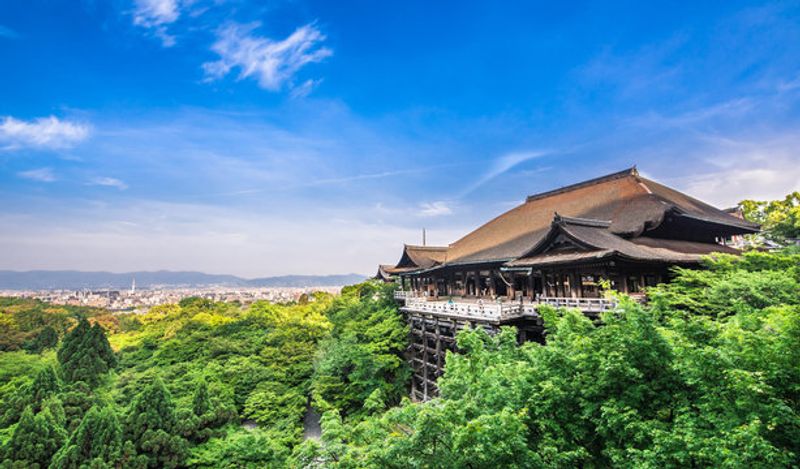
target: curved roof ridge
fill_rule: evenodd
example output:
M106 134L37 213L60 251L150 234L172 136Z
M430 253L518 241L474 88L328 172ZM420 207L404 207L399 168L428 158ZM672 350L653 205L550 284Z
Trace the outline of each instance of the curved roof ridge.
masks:
M595 185L600 185L631 177L636 177L636 183L639 179L636 165L624 170L566 186L553 190L530 196L522 203L494 217L461 237L449 245L450 249L448 256L455 260L477 254L484 249L466 248L467 252L463 252L465 243L469 243L484 234L487 229L491 229L498 223L502 223L503 220L520 216L524 217L530 212L531 202L539 202L550 197L560 196ZM512 238L501 240L500 243L513 242ZM491 256L496 258L507 257L515 257L519 253L508 256ZM646 188L637 184L642 193L646 193ZM529 237L532 233L520 233L520 236ZM541 234L547 231L545 224Z
M638 171L635 165L630 168L620 171L562 187L555 189L527 196L525 203L526 202L549 197L555 195L600 183L624 177L631 176L639 177Z
M420 245L404 244L404 248L408 249L428 251L440 251L447 250L449 246L440 246Z

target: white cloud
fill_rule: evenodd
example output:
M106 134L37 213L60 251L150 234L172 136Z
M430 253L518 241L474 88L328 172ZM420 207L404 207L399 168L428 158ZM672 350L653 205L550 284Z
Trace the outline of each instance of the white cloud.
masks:
M794 78L789 80L782 80L778 82L777 89L780 92L785 92L794 90L800 87L800 74Z
M546 155L551 152L545 151L530 151L528 152L518 152L506 154L495 159L490 166L489 170L484 173L479 179L465 189L460 195L461 198L467 195L497 177L503 174L513 168L527 161Z
M704 107L694 109L687 112L671 115L664 115L654 112L650 112L642 116L636 116L629 121L633 124L645 127L662 129L668 127L691 127L701 123L710 121L714 122L722 118L729 119L745 115L758 105L758 101L748 97L742 97Z
M27 121L20 120L6 115L0 122L0 149L13 150L26 147L55 149L70 147L84 140L89 136L90 130L89 125L61 120L53 116Z
M114 187L120 190L124 190L128 188L128 186L126 183L119 179L111 177L99 177L91 180L90 184L93 185L105 186L110 187Z
M429 203L424 203L420 205L420 214L425 217L435 217L447 215L454 213L452 209L447 202L441 201L437 201Z
M312 23L296 29L289 37L278 41L253 34L259 23L253 23L246 25L232 23L219 29L217 33L217 40L210 48L220 56L219 60L202 64L208 80L220 79L236 68L240 68L239 79L252 77L258 80L259 86L267 90L278 91L287 84L292 85L291 80L301 67L309 63L319 62L332 55L332 50L320 45L326 38ZM300 89L313 87L314 81L308 81L299 86Z
M19 177L39 182L44 182L48 183L53 182L57 180L51 168L40 168L31 170L19 172L17 174Z
M309 79L300 85L293 88L291 92L291 98L302 98L308 96L314 88L316 88L322 81L322 79L312 80L314 79Z
M696 151L707 156L697 158L705 163L706 170L687 177L674 179L674 184L680 189L706 202L719 207L733 206L743 199L770 200L780 199L790 192L800 189L800 164L796 149L800 147L800 140L790 133L789 135L761 136L752 140L740 140L729 138L708 138L705 144Z
M143 201L124 202L91 206L84 203L54 204L55 213L47 218L31 214L0 212L0 253L0 268L23 270L38 269L64 269L126 271L139 270L196 270L214 273L230 273L247 277L286 274L328 274L350 272L372 274L378 263L394 262L399 258L403 242L419 242L419 228L360 219L359 213L339 213L331 217L307 216L278 216L265 213L254 216L253 212L205 205L159 203ZM428 241L432 244L444 244L464 234L451 229L428 229Z
M154 34L161 39L165 47L172 47L175 43L175 38L167 33L167 25L175 22L180 17L180 6L178 0L135 0L135 9L133 15L133 21L135 25L153 30Z

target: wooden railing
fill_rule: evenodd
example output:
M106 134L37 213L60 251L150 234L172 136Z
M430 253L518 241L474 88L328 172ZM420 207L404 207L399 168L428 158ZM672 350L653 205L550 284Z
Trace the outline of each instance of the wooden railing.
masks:
M516 317L521 314L520 305L517 303L502 303L477 301L473 302L447 301L429 301L425 298L419 297L406 297L405 302L405 309L411 311L469 318L489 320L501 320Z
M584 312L601 312L611 310L616 307L616 301L604 298L581 298L559 297L538 297L538 304L546 304L558 308L577 308Z
M396 291L395 298L404 300L404 309L408 311L458 317L498 321L502 321L527 316L538 316L538 307L545 304L558 308L575 308L587 313L600 312L611 310L616 306L616 301L603 298L580 298L540 297L534 302L499 302L488 300L475 300L469 301L449 300L445 301L417 295L412 292Z

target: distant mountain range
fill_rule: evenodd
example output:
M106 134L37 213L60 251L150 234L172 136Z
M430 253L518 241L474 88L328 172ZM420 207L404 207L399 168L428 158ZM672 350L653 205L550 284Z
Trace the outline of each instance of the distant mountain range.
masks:
M0 290L43 290L62 289L69 290L92 289L129 289L134 278L137 288L165 287L169 288L186 287L228 286L249 287L298 287L341 286L353 284L366 280L367 276L358 274L322 275L292 275L247 279L231 275L219 275L188 271L158 271L150 272L146 271L122 273L73 271L69 270L59 271L38 270L34 271L20 271L0 270Z

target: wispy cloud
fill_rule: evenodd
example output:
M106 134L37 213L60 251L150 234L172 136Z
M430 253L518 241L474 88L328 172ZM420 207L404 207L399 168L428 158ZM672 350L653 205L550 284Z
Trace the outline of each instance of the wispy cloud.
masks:
M403 241L419 240L420 228L359 217L360 211L351 213L334 211L326 216L283 216L270 213L209 205L175 204L125 199L113 204L89 204L83 201L65 203L57 201L51 206L52 212L47 216L11 211L0 212L0 267L23 270L40 268L125 271L165 269L231 273L253 277L268 275L310 273L326 274L347 271L370 273L378 262L395 261ZM428 241L432 244L445 243L462 235L460 231L449 228L428 229ZM88 248L93 256L85 256Z
M48 183L56 181L57 179L54 173L51 168L40 168L26 171L18 172L17 175L22 178L34 181L40 182L44 182Z
M794 90L800 87L800 74L794 78L787 80L780 80L777 86L777 90L780 92L785 92Z
M87 138L90 133L90 127L85 124L61 120L54 116L39 118L29 121L20 120L7 115L0 120L0 149L13 150L27 147L55 149L71 147Z
M114 187L120 190L125 190L129 187L126 183L119 179L111 177L98 177L92 179L89 184L94 185L110 187Z
M726 138L710 137L698 142L696 158L705 162L705 169L675 181L676 186L707 202L720 206L732 206L744 199L770 200L781 198L789 192L800 188L800 165L798 165L797 148L800 148L800 140L792 130L786 134L749 136L742 138Z
M308 96L314 88L316 88L322 81L322 79L312 80L314 79L308 79L300 85L293 88L291 92L291 98L302 98Z
M2 37L10 39L17 39L19 36L17 32L7 27L0 25L0 37Z
M672 115L665 115L653 112L650 112L642 116L633 117L630 122L635 125L660 128L669 127L685 127L720 118L731 118L743 115L752 109L759 101L749 97L742 97L703 107L693 109L686 112Z
M239 79L252 78L257 79L260 87L272 91L278 91L286 85L292 86L292 78L305 64L319 62L332 55L331 49L322 46L325 37L313 23L297 28L289 37L278 41L254 34L260 23L242 24L231 23L219 29L217 33L217 40L210 48L220 56L219 60L202 64L208 80L217 80L227 75L235 68L239 68ZM309 91L315 85L315 81L307 81L298 87Z
M517 152L505 154L493 160L488 170L481 175L477 180L462 191L459 197L463 197L471 193L492 180L519 165L530 160L544 156L552 152L549 151L529 151L527 152Z
M155 35L161 39L164 46L169 48L175 44L175 37L167 33L167 25L176 22L180 15L180 5L178 0L135 0L135 8L133 14L133 21L135 25L143 27L152 30Z
M424 203L420 205L420 214L425 217L435 217L447 215L454 213L451 207L446 201L434 201L436 202Z
M257 194L267 192L273 192L277 190L290 190L302 188L310 188L320 186L345 186L355 182L388 178L404 175L425 173L442 166L436 166L429 168L419 168L404 170L385 171L381 172L360 174L337 177L313 179L299 183L291 184L278 188L274 187L266 188L257 188L218 193L203 193L204 198L211 197L219 197L245 195Z

